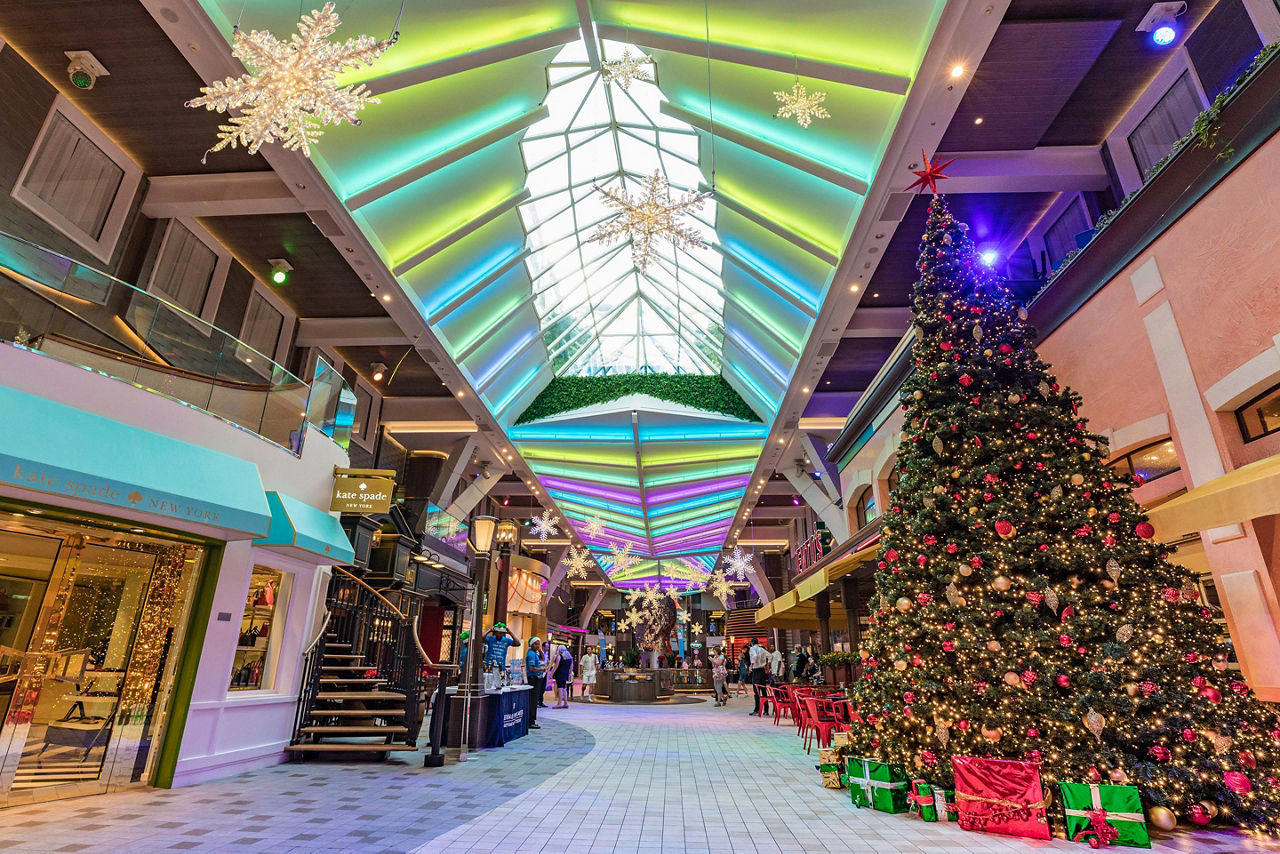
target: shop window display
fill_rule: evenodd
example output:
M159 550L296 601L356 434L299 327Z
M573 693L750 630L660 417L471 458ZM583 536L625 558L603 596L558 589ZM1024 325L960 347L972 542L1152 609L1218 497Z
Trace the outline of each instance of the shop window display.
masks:
M230 687L231 691L266 689L273 687L274 666L278 651L278 638L277 615L284 613L284 573L262 566L255 566L252 573L233 666Z

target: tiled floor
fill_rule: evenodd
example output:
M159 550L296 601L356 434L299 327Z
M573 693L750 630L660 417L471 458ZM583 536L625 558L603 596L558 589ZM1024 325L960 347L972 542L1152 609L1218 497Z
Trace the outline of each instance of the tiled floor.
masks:
M1011 852L1035 850L1083 851L1089 849L1062 841L1036 843L960 831L959 827L852 808L846 791L822 790L812 763L790 729L747 716L747 699L736 699L724 710L707 703L664 707L575 705L540 713L541 730L500 750L482 752L467 763L423 770L420 756L410 755L384 765L289 764L189 788L168 791L144 790L0 811L0 851L150 852L172 850L410 852L695 852ZM1156 852L1280 852L1280 846L1220 831L1161 838Z

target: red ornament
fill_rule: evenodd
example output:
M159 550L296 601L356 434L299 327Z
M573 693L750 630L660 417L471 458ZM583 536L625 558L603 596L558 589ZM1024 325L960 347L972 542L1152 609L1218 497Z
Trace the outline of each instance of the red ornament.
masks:
M1014 535L1015 530L1013 524L1006 520L997 520L994 524L994 529L1001 538L1008 538Z
M976 556L970 559L970 566L974 568L980 568L983 564L981 556Z
M954 643L949 640L942 642L942 649L947 652L951 652L954 651Z
M1179 589L1172 587L1166 587L1161 592L1161 597L1166 601L1172 603L1179 601L1181 595Z
M1028 591L1025 595L1028 601L1037 606L1041 604L1044 600L1044 594L1039 591Z
M945 352L950 352L953 348L953 344L948 341L942 341L939 348Z
M1140 486L1144 484L1146 480L1144 476L1140 474L1136 473L1132 477L1135 485Z
M1028 669L1021 674L1021 677L1024 684L1028 686L1032 685L1038 677L1038 675L1035 671Z
M1196 741L1198 736L1194 730L1189 728L1182 729L1181 735L1184 741L1191 743Z
M1059 687L1067 688L1070 684L1070 677L1066 674L1060 674L1056 677L1056 681Z
M1069 635L1065 634L1060 634L1059 638L1059 642L1061 646L1066 647L1071 647L1074 643L1073 639Z
M956 627L956 622L948 622L944 624L944 629L948 631L953 631Z
M1076 648L1078 654L1084 655L1088 653L1087 646L1081 645Z
M1212 704L1216 705L1221 703L1222 695L1219 690L1211 686L1207 686L1199 691L1199 695L1207 700Z
M1120 521L1121 517L1119 513L1113 512L1108 514L1108 521L1112 523L1116 523Z
M884 556L885 560L891 563L896 562L899 556L895 549L891 547L885 551Z
M1026 760L1035 763L1040 763L1043 758L1042 750L1034 749L1025 753Z
M914 702L915 697L913 691L906 691L903 696L904 702L909 704Z
M1100 782L1102 778L1100 773L1096 767L1091 765L1088 771L1088 777L1090 781L1095 783Z
M1209 684L1207 679L1203 676L1197 676L1192 679L1192 685L1197 688L1202 688Z
M1154 527L1147 520L1139 523L1135 526L1135 532L1141 539L1151 539L1155 533Z
M1256 768L1256 758L1252 752L1248 750L1243 750L1238 752L1238 759L1242 767L1252 769Z
M923 537L923 543L928 546L936 544L937 540L936 536L930 534Z
M1184 660L1189 663L1193 663L1199 660L1199 655L1194 652L1189 652L1184 655Z
M936 766L937 760L936 754L929 750L923 750L920 755L920 759L923 765L930 767Z
M928 559L926 555L921 554L917 556L916 563L917 561L918 565L923 567L927 563Z
M1081 526L1074 531L1075 536L1079 538L1084 538L1089 536L1092 532L1092 527L1086 524L1086 525Z
M1251 782L1247 775L1241 772L1235 771L1228 771L1224 773L1224 784L1230 789L1237 794L1246 794L1252 791L1253 787Z
M1246 683L1238 680L1234 680L1229 684L1232 691L1241 696L1245 696L1249 693L1249 689Z
M963 719L956 722L956 728L962 731L967 731L970 727L970 723L967 719Z
M1012 347L1007 343L1001 343L998 348L999 352L1003 354L1007 354L1012 351Z
M958 550L958 546L954 543L948 543L946 546L947 553L951 554L955 554Z
M973 380L971 376L965 373L958 378L958 381L963 387L967 387L972 384Z
M1171 757L1171 753L1168 748L1162 745L1154 745L1149 748L1149 755L1157 762L1165 762Z
M935 158L932 162L926 153L922 150L923 169L911 171L917 176L917 180L907 187L906 192L916 187L918 195L927 187L933 195L937 195L936 181L947 178L947 176L941 171L954 162L955 158L942 163L938 162L940 158Z
M918 667L923 665L923 660L920 655L917 653L913 655L911 660L911 664Z
M1190 806L1188 812L1190 820L1197 825L1205 825L1209 823L1211 819L1211 815L1205 807L1199 803L1195 803Z
M1115 545L1116 541L1115 537L1111 535L1106 535L1103 540L1104 545L1110 547Z
M1026 736L1029 738L1037 738L1041 735L1038 729L1034 727L1029 727L1026 731Z

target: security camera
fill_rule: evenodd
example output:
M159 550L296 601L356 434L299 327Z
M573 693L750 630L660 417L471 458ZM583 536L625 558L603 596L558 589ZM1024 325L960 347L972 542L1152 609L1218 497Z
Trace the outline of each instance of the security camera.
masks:
M67 71L70 83L78 89L87 90L93 89L97 79L110 74L90 51L67 51L63 53L70 61Z

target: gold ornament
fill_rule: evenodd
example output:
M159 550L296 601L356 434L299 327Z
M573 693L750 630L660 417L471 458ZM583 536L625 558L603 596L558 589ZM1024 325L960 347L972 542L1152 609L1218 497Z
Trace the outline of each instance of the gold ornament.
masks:
M1177 826L1177 817L1174 812L1163 806L1152 806L1148 812L1148 819L1151 825L1163 831L1171 831Z
M983 350L983 355L988 358L993 355L993 351L989 348Z
M1118 628L1115 636L1118 643L1127 643L1132 639L1134 632L1134 627L1130 624L1124 624Z
M1201 800L1199 803L1201 807L1205 809L1209 816L1210 820L1217 818L1219 813L1219 807L1211 801L1205 800Z
M987 649L992 652L997 652L1001 650L1002 646L998 640L990 640L986 645Z
M907 661L902 659L898 659L894 661L894 666L895 670L901 671L905 671L907 667Z
M959 574L963 576L969 576L973 573L973 569L970 565L966 564L962 564L959 568Z
M859 649L859 656L863 659L870 657L870 652L865 649Z
M959 606L962 600L959 591L954 582L948 584L947 588L945 590L946 597L949 603L954 606Z
M1128 682L1122 686L1126 694L1130 697L1136 697L1140 691L1139 684L1132 682Z
M1011 687L1018 686L1021 682L1021 678L1016 672L1010 671L1006 671L1003 675L1004 682Z
M1042 396L1046 398L1050 396L1052 389L1049 383L1045 381L1043 381L1039 384L1038 389Z
M1084 476L1078 473L1071 475L1070 480L1072 484L1078 486L1083 484L1085 480Z
M913 399L919 400L923 398L923 391L917 390L912 393Z
M1234 743L1232 738L1220 734L1216 732L1210 732L1208 735L1212 743L1215 753L1221 755L1230 751Z
M941 485L935 485L932 491L936 494L941 494L945 492L945 488Z
M1123 784L1128 781L1128 777L1125 771L1119 767L1111 771L1108 778L1114 783L1119 784Z
M1011 392L1008 396L1008 403L1013 404L1018 404L1021 400L1021 395L1016 392Z
M975 324L972 331L972 336L975 341L981 342L983 335L983 330L980 324Z
M1004 575L997 575L992 582L992 587L999 592L1007 592L1011 587L1012 581Z
M1052 588L1046 588L1043 592L1045 598L1044 602L1056 616L1059 606L1059 599L1056 591Z
M983 738L994 743L999 741L1003 735L1002 730L998 727L987 727L985 724L981 729L981 734Z
M1088 452L1083 452L1081 455L1081 459L1088 462L1091 458L1091 454Z
M592 185L602 197L602 204L619 212L614 218L597 226L589 241L599 241L609 245L619 239L630 239L632 261L643 274L657 255L656 240L670 240L677 249L707 248L697 230L680 222L679 218L691 210L699 210L710 193L688 193L673 202L670 197L669 184L660 170L656 170L644 181L641 195L632 198L624 190Z
M774 91L775 98L781 105L775 114L775 118L787 118L794 117L801 127L808 128L813 118L830 118L830 114L821 104L825 101L826 92L818 92L808 93L804 85L797 79L790 91Z
M1091 518L1097 515L1098 511L1096 507L1091 506L1087 510L1086 515Z
M1062 498L1064 493L1062 488L1060 485L1056 485L1050 490L1049 497L1052 499L1057 500Z
M911 609L911 600L906 597L901 597L896 601L895 606L900 612L905 613Z
M364 34L341 44L327 41L341 23L333 2L327 2L321 10L302 16L295 35L284 43L269 32L253 30L247 35L237 29L233 35L232 55L241 60L248 72L239 77L220 80L201 88L202 96L187 101L185 106L224 113L233 109L240 112L219 128L218 141L206 154L242 144L253 155L264 144L279 140L288 150L300 150L309 158L310 148L322 134L321 127L328 124L360 124L357 113L369 103L381 103L362 85L338 86L337 75L344 70L368 66L394 43L397 34L382 42Z
M941 437L935 436L932 442L932 450L939 456L943 453L944 447Z
M1109 558L1106 564L1106 571L1112 581L1117 583L1121 573L1121 566L1115 558Z
M1093 708L1089 708L1082 718L1084 724L1087 730L1091 732L1098 741L1101 741L1102 732L1105 726L1105 719L1098 713Z

